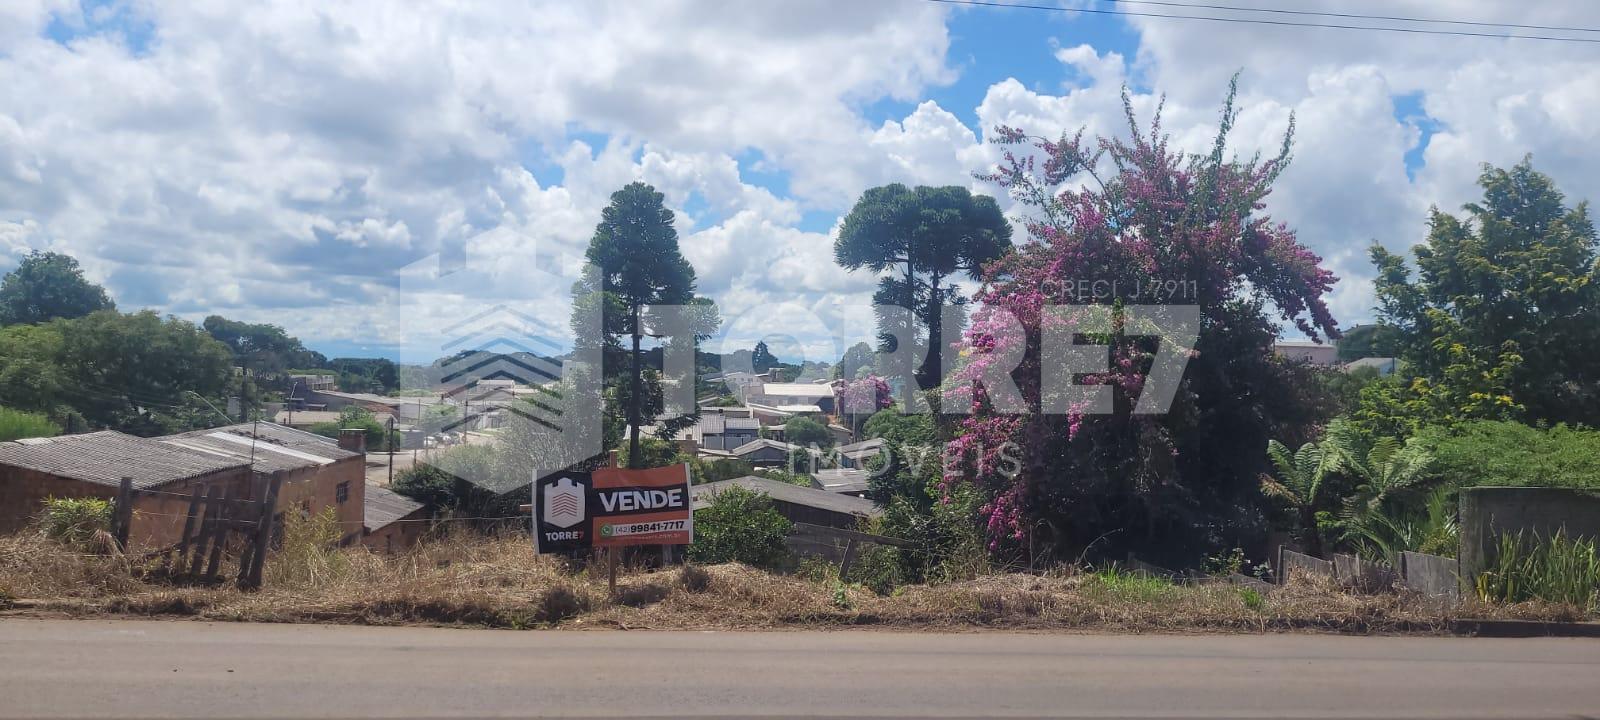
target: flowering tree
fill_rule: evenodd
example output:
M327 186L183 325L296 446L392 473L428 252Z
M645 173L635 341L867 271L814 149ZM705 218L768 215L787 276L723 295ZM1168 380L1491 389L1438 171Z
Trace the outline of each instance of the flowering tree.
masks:
M994 141L1009 147L997 172L979 177L997 183L1038 214L1026 224L1033 241L990 266L972 324L959 347L963 363L946 388L945 412L969 410L948 446L942 490L975 483L989 498L980 510L993 550L1022 549L1064 557L1136 549L1155 558L1224 545L1265 527L1258 488L1268 437L1295 434L1284 429L1317 421L1297 371L1273 355L1274 313L1314 338L1339 332L1323 300L1336 279L1289 229L1264 215L1264 201L1288 160L1294 121L1277 156L1240 161L1226 156L1226 140L1236 114L1231 90L1211 152L1197 155L1171 149L1161 130L1159 110L1146 135L1123 97L1132 137L1085 143L1082 134L1053 141L1001 126ZM1191 333L1183 349L1188 358L1168 412L1148 415L1138 403L1158 357L1161 329L1133 323L1134 306L1156 307L1154 326L1166 322L1162 309L1185 308L1198 317L1198 339ZM1107 386L1096 403L1083 400L1084 389L1041 380L1063 368L1040 336L1053 334L1080 345L1109 347L1104 371L1078 374L1075 384ZM1010 375L1028 411L1006 406L981 379L1021 357Z
M893 405L892 391L888 383L883 378L873 374L865 374L860 379L836 381L834 385L836 411L843 417L848 417L853 435L858 434L861 421L866 417Z

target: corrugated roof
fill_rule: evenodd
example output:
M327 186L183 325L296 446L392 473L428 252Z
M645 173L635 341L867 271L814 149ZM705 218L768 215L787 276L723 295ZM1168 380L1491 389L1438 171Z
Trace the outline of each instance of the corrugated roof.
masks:
M856 469L832 469L815 471L812 475L826 491L834 493L863 492L867 490L869 475L867 471Z
M423 508L423 504L382 487L369 485L365 489L364 526L369 532L380 529Z
M765 493L774 500L831 511L867 517L877 517L882 513L873 502L864 498L855 497L755 476L746 476L693 486L691 492L695 509L702 508L709 504L711 496L729 487L741 487L752 491Z
M119 486L121 477L131 477L136 488L150 488L247 465L245 461L112 431L52 437L49 442L29 444L0 442L0 465L8 465L113 487Z
M346 458L359 457L359 453L339 448L335 440L311 433L271 423L263 422L241 424L179 434L156 439L168 444L248 463L252 456L252 432L258 428L260 433L254 439L254 469L259 472L269 473L327 465Z

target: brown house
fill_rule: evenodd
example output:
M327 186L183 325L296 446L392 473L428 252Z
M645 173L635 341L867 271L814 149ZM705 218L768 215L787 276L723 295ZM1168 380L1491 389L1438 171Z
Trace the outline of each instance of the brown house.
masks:
M405 550L415 543L428 528L428 515L426 506L382 487L373 486L366 489L365 508L365 535L362 542L368 547L383 552L396 552Z
M341 545L357 542L364 536L365 474L365 453L360 441L364 436L357 432L348 436L355 442L347 449L332 439L268 422L259 422L195 431L155 439L164 444L246 465L259 477L282 479L275 510L280 513L293 509L313 515L333 507L341 529Z
M130 477L136 492L129 536L129 546L155 549L178 541L193 488L229 488L240 498L247 493L251 478L249 463L233 457L204 452L112 431L0 443L0 533L13 532L27 526L39 513L46 498L116 498L122 477Z

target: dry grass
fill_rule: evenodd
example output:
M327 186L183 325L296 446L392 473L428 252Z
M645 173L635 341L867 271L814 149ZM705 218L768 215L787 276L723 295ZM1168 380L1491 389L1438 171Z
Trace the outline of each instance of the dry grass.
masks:
M510 628L561 627L569 628L764 629L872 626L901 629L1101 630L1139 632L1308 630L1338 632L1440 632L1454 615L1549 620L1583 619L1577 608L1526 603L1509 606L1469 605L1452 613L1411 594L1348 594L1329 584L1299 583L1255 596L1229 585L1174 586L1109 574L992 575L958 583L904 587L887 597L829 579L817 581L774 574L734 564L660 571L624 570L615 597L608 594L604 570L592 573L531 552L526 537L457 536L428 540L406 554L386 557L357 548L338 551L336 557L281 554L269 559L268 585L258 592L166 585L124 559L72 552L33 533L0 538L0 591L32 602L30 611L78 615L123 614L249 621L467 625ZM285 566L295 558L315 569Z

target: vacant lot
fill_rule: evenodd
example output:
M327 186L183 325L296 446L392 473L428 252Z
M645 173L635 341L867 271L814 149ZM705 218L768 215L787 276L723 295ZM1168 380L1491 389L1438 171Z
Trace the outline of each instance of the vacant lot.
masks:
M136 561L76 551L27 533L0 539L0 604L28 614L83 616L110 615L184 616L218 620L382 624L453 624L509 628L801 628L873 626L938 629L980 628L1127 631L1214 631L1441 632L1454 616L1571 620L1584 616L1576 608L1537 604L1502 606L1473 605L1449 611L1410 593L1352 594L1322 583L1306 582L1261 592L1224 584L1175 585L1114 572L1065 571L1040 576L1014 573L986 575L959 582L901 587L887 597L832 579L781 575L734 564L685 569L622 571L615 598L609 594L603 569L590 571L532 553L525 537L458 536L427 541L405 555L384 556L357 549L277 554L269 563L265 588L255 593L222 587L178 586L158 580Z

